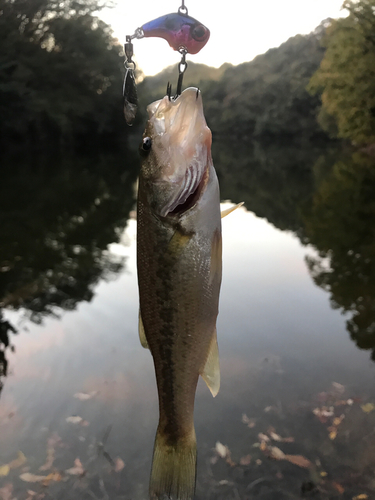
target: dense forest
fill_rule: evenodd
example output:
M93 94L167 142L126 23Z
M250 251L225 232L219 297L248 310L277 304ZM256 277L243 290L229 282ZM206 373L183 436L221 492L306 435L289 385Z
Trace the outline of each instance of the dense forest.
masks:
M111 28L97 17L102 5L99 0L0 0L0 143L2 153L10 146L23 146L27 153L49 149L63 151L86 150L110 145L112 150L125 141L128 133L122 114L123 48L113 36ZM275 48L249 62L234 67L228 62L218 69L190 62L183 84L199 86L203 93L207 120L215 135L231 135L233 139L259 141L294 139L315 140L341 138L360 145L373 144L375 140L375 0L345 0L343 5L349 16L337 20L327 19L309 35L297 35ZM138 133L144 124L146 104L164 95L167 82L177 78L177 65L166 69L154 77L147 77L139 84L140 112L136 123Z
M122 48L112 36L111 28L93 14L102 6L97 0L0 0L0 143L2 150L12 145L18 148L25 146L25 151L44 151L48 148L53 149L74 150L76 146L90 148L98 144L118 144L124 138L125 130L122 114L121 90L123 65Z

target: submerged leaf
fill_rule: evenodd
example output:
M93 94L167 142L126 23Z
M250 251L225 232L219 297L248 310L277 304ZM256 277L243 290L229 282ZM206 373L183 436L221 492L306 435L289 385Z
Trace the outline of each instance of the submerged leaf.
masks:
M332 485L339 493L339 494L343 494L345 492L345 488L340 484L336 482L335 483L333 480Z
M71 416L66 418L66 422L74 424L78 424L83 422L83 418L79 416Z
M92 391L89 393L83 393L81 392L74 394L74 397L82 401L88 400L92 398L99 393L97 392L99 391Z
M65 471L67 474L81 476L85 473L85 471L81 462L79 458L76 458L74 462L74 467L71 468Z
M24 454L20 451L19 450L17 459L14 460L9 463L9 465L10 469L14 469L20 467L25 464L27 460Z
M307 468L311 467L313 465L312 464L308 459L301 455L286 455L285 454L284 459L300 467Z
M31 473L25 472L27 473L24 473L19 476L22 481L34 483L43 481L44 480L48 477L47 476L37 475Z
M115 469L114 467L115 472L120 472L125 466L125 464L123 460L119 457L118 456L115 460Z
M48 484L52 481L59 482L62 478L62 476L57 472L50 473L50 474L46 476L38 475L26 472L27 473L24 473L19 476L22 481L34 483L41 482L44 486L48 486Z
M220 457L222 458L226 458L227 455L229 450L228 450L227 446L226 446L219 442L217 442L215 446L215 450Z
M270 447L269 450L271 459L272 458L273 458L277 460L281 460L285 459L286 456L282 450L277 447Z
M0 466L0 477L3 477L8 475L10 471L10 467L7 463L6 465Z
M247 455L241 458L239 464L245 466L250 465L251 461L251 455Z
M368 499L368 495L366 494L360 494L352 498L352 500L366 500Z
M367 403L363 405L361 405L361 410L362 408L363 412L368 413L373 412L371 411L375 410L375 404L371 403Z
M7 483L4 487L0 488L0 499L3 500L11 500L13 496L13 486L11 483Z

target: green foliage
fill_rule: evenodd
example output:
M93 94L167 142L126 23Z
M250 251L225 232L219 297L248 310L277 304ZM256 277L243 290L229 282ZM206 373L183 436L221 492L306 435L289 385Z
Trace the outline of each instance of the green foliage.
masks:
M270 50L265 54L256 57L253 61L236 66L224 65L217 70L199 65L190 64L184 76L184 86L195 85L202 90L207 121L214 134L235 136L240 139L255 138L259 140L277 137L310 137L323 135L315 117L319 99L310 95L305 88L309 80L318 67L324 52L320 45L321 30L317 29L314 33L306 36L298 35L290 39L278 48ZM167 82L177 80L177 67L171 67L154 77L146 78L140 87L139 92L143 100L143 109L149 103L164 96Z
M56 2L52 0L0 0L0 113L1 117L0 132L3 143L12 139L18 143L27 140L35 147L44 147L51 141L55 144L66 147L83 140L94 141L102 137L124 133L121 98L122 70L121 46L116 45L109 26L92 15L101 6L97 0L65 0Z
M318 70L313 76L308 87L309 91L313 93L321 92L322 108L319 118L322 125L325 129L332 130L330 122L327 122L327 114L333 117L337 125L338 137L349 139L355 143L375 143L375 0L361 0L357 1L347 0L343 5L349 12L349 17L333 21L327 30L324 42L326 49L325 55Z

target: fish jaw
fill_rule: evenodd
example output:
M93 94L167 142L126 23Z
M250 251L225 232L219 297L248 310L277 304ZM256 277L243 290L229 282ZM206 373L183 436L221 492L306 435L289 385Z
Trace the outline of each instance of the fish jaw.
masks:
M176 99L170 99L166 96L148 106L149 119L144 136L151 138L152 146L147 159L142 166L144 178L149 181L148 189L150 197L150 204L158 215L164 217L177 214L191 206L186 206L187 200L192 205L196 202L207 181L209 167L212 162L211 157L211 149L212 135L204 117L201 93L195 88L188 88Z

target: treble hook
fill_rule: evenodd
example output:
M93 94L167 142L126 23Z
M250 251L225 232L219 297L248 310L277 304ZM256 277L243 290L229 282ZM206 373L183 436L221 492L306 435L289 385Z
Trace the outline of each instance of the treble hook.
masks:
M186 61L186 56L188 52L186 48L182 46L179 50L180 54L182 55L181 60L178 65L179 76L177 85L176 98L181 94L182 90L183 77L188 65Z

